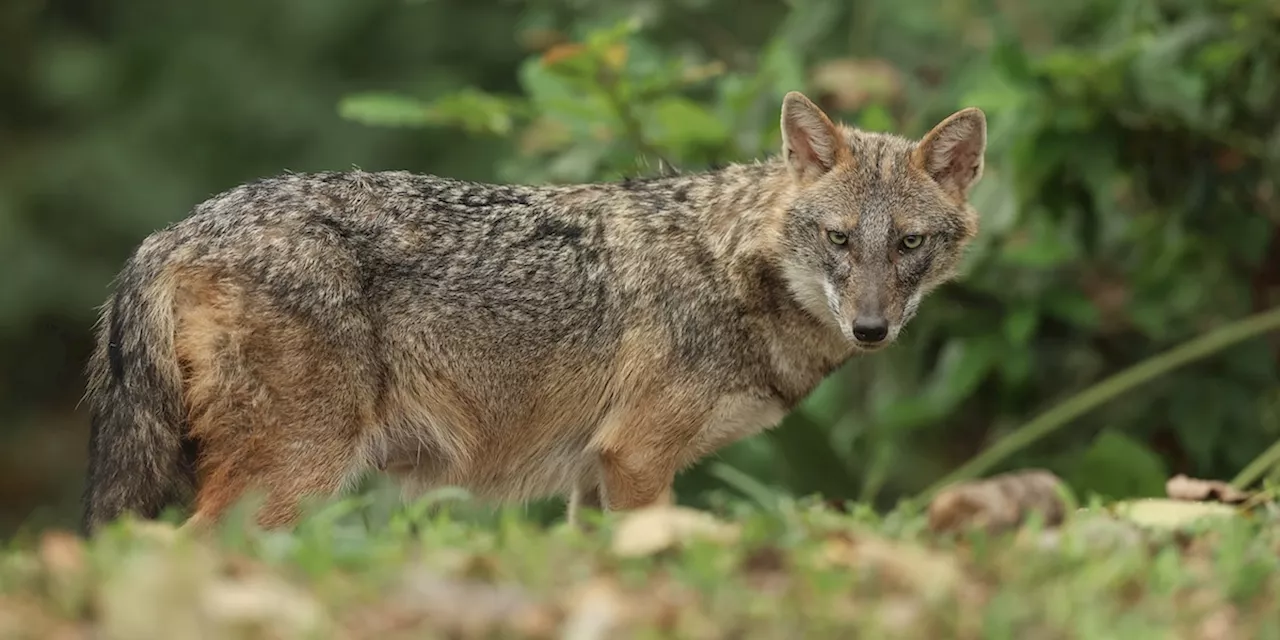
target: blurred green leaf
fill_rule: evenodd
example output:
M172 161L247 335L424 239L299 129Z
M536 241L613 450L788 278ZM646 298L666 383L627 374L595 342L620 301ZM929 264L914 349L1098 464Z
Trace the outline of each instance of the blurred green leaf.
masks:
M543 114L567 125L580 136L590 136L592 127L602 124L614 125L614 115L601 94L597 93L585 95L562 77L550 71L534 58L522 64L519 71L521 83L534 109Z
M381 93L356 94L345 98L339 103L339 112L343 117L368 125L403 127L426 126L456 126L468 132L504 135L512 131L517 105L514 101L472 90L463 90L426 103L409 97Z
M417 99L394 94L371 92L346 96L340 101L338 109L341 116L367 125L386 126L422 126L435 123L429 105Z
M879 131L892 132L896 131L896 124L890 112L883 106L876 104L871 104L860 111L858 118L857 125L861 128L868 131Z
M646 131L655 143L665 148L680 149L691 145L698 146L708 146L724 144L729 135L726 123L706 108L694 101L678 96L671 96L659 100L649 107L648 112L650 124Z
M769 43L762 54L761 73L772 80L772 92L780 96L791 90L804 90L806 83L803 62L797 49L788 46L780 39Z
M1078 494L1097 494L1110 499L1136 497L1150 497L1163 496L1165 482L1169 476L1167 468L1161 459L1147 447L1136 440L1114 430L1106 430L1101 433L1083 454L1073 454L1068 462L1064 463L1062 476Z
M932 376L927 385L923 398L927 400L927 405L935 415L940 415L952 409L959 403L970 396L996 364L1002 353L1002 341L996 336L982 336L951 339L942 349Z
M1034 332L1039 319L1037 307L1028 305L1022 305L1014 308L1005 316L1004 331L1007 338L1014 346L1024 347Z
M1079 290L1071 289L1061 289L1050 292L1042 302L1044 310L1056 317L1079 327L1086 328L1097 326L1100 320L1097 308L1092 301Z

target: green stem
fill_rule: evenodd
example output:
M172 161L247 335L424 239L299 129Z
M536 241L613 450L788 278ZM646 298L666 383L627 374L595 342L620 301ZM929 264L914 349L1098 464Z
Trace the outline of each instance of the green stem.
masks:
M980 476L1011 455L1029 446L1087 412L1124 393L1183 365L1212 355L1232 345L1261 334L1280 328L1280 307L1244 318L1184 343L1168 351L1140 362L1097 383L1043 413L997 442L992 446L934 484L921 494L920 499L927 502L948 485Z
M1243 490L1256 482L1271 469L1280 466L1280 441L1277 441L1251 462L1235 478L1231 483L1236 489Z

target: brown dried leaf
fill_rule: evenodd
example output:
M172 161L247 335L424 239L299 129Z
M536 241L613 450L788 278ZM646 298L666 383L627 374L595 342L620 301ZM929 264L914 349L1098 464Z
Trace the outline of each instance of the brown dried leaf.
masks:
M57 616L37 598L25 595L0 596L0 638L10 639L27 638L38 638L42 640L76 640L95 637L85 625L69 621Z
M1166 493L1169 498L1177 500L1221 502L1228 504L1240 504L1248 501L1254 494L1239 490L1226 482L1214 480L1206 480L1191 478L1182 473L1166 481Z
M517 33L517 39L520 45L527 50L534 51L542 51L567 41L567 36L563 32L548 28L528 28Z
M201 596L202 612L206 620L223 628L238 629L252 628L275 631L277 637L293 637L315 632L325 627L324 611L310 595L280 579L264 575L241 580L218 580L203 587Z
M1119 274L1096 269L1091 269L1083 273L1079 281L1080 289L1099 311L1102 325L1109 333L1123 328L1127 321L1127 310L1132 293L1130 284Z
M62 577L80 573L85 565L85 554L82 539L70 533L62 531L48 531L41 536L38 549L39 556L47 571L54 576Z
M877 631L899 637L910 637L913 632L918 633L927 623L928 614L924 602L917 598L898 596L887 598L873 609L878 626Z
M515 634L519 637L552 637L559 620L559 610L535 599L518 586L495 585L472 579L449 578L423 568L415 568L407 573L397 594L348 623L348 630L357 637L385 637L394 633L426 627L453 637L490 637L494 634Z
M518 146L521 153L530 156L535 156L561 150L572 142L572 133L568 126L557 120L543 116L532 121L523 131L518 141Z
M593 640L613 637L626 620L636 613L629 607L629 601L612 582L599 578L577 589L572 599L575 603L565 621L560 637L569 640Z
M689 539L696 537L727 543L736 542L739 532L738 526L719 521L709 514L695 509L675 506L655 506L631 512L619 524L614 534L612 546L615 554L622 556L642 556L651 555L675 546Z
M963 582L964 574L958 562L953 556L933 551L918 545L907 544L869 534L859 534L855 536L843 535L831 537L824 546L822 558L832 565L873 570L886 587L904 591L910 594L929 597L958 592Z
M86 554L83 541L75 535L64 531L47 531L40 538L37 551L39 562L43 567L47 580L48 595L66 609L79 610L86 604L89 591Z
M551 66L578 56L587 51L586 45L578 43L566 43L557 44L550 47L545 51L541 57L542 64L546 66Z
M782 573L786 571L789 563L786 556L779 548L772 546L766 546L754 550L743 559L741 566L742 570L749 574L767 574Z
M788 570L790 564L786 555L778 548L774 546L765 546L752 551L743 558L740 567L746 581L756 589L760 591L769 591L780 592L784 590L789 581L790 574Z
M1240 637L1238 630L1239 613L1235 606L1226 605L1217 609L1201 621L1196 630L1196 637L1203 640L1228 640Z
M1032 512L1040 512L1046 525L1055 526L1064 520L1066 508L1058 490L1064 485L1057 476L1045 470L1028 470L997 475L985 480L961 483L948 488L935 497L929 507L929 527L936 532L948 532L979 527L991 533L1019 526Z
M130 555L127 561L107 575L97 590L97 610L101 637L110 640L158 640L170 638L200 637L208 634L207 623L200 614L202 590L217 579L218 565L216 558L210 550L200 545L175 545L165 548L143 548Z
M705 616L707 610L700 606L697 592L661 576L651 578L643 587L625 588L614 578L601 575L590 579L562 592L559 598L564 615L562 625L555 633L558 638L578 640L627 637L630 631L640 625L658 633L663 637L671 637L678 627L681 637L722 637L714 621Z
M1248 158L1245 154L1235 149L1225 148L1217 151L1214 155L1214 161L1220 171L1224 173L1233 173L1238 171L1246 165Z

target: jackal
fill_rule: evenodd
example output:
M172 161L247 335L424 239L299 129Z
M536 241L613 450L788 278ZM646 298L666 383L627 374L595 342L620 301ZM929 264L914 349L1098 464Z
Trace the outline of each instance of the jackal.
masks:
M194 497L193 523L213 522L249 491L263 492L257 522L269 528L293 523L301 498L332 496L371 468L399 477L407 490L454 484L493 502L568 496L571 516L584 505L622 511L668 501L677 471L727 444L775 425L828 374L858 352L873 352L893 342L927 293L956 275L958 261L979 227L967 194L983 172L987 119L976 107L957 111L917 141L836 124L804 95L792 91L781 104L782 152L763 161L692 174L581 185L494 185L402 172L341 172L280 175L233 188L196 206L190 216L146 237L124 266L102 311L88 373L92 426L83 518L86 533L126 512L153 518L168 505Z

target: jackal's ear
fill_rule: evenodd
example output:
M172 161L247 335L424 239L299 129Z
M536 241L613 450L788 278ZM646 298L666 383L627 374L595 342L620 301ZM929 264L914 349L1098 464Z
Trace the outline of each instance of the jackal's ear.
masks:
M971 107L956 112L941 122L922 138L914 153L913 162L951 194L962 199L968 195L969 190L980 178L983 172L986 141L986 115L978 108Z
M840 162L851 155L847 146L843 142L841 134L825 113L801 93L793 91L784 96L781 114L781 126L784 157L792 177L802 183L815 180L831 170Z

